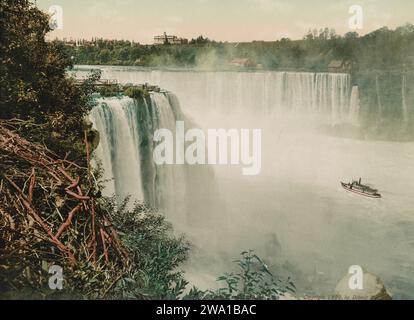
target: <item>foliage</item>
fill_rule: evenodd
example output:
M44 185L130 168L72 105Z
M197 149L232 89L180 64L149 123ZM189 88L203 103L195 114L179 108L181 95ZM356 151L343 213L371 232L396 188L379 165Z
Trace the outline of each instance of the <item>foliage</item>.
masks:
M136 98L134 99L141 98L145 98L149 96L149 93L144 87L140 86L124 86L123 88L124 94L131 98Z
M94 91L93 83L98 74L92 74L90 79L80 85L72 78L66 77L66 68L71 67L72 63L67 49L62 43L56 42L49 43L45 41L45 34L49 31L48 16L42 12L27 0L14 0L12 1L1 1L1 7L2 24L0 50L1 54L0 61L0 119L9 119L16 118L41 125L42 129L35 132L25 131L24 125L20 134L35 142L45 143L54 151L63 156L72 149L60 146L59 140L65 136L69 146L76 145L77 141L83 139L83 118L90 110L93 105L90 93Z
M277 278L269 271L268 266L252 250L241 253L242 259L234 261L238 267L238 272L225 273L216 280L225 282L225 287L219 289L215 291L210 290L203 292L194 287L190 291L185 299L218 299L235 300L239 299L244 300L269 300L278 299L289 291L294 293L296 289L294 283L288 278L285 282Z
M121 89L119 85L115 84L113 85L108 85L100 87L97 88L97 92L103 97L107 97L116 96L120 94L121 93Z
M189 41L191 42L188 43L193 44L207 44L212 42L211 40L206 37L204 37L201 35L196 38Z
M76 63L85 64L134 65L153 67L203 67L207 66L213 69L227 69L231 60L237 58L248 58L267 69L326 71L330 62L335 59L352 61L354 69L359 70L387 69L391 68L398 69L414 68L413 52L414 48L414 26L410 23L392 30L382 28L361 37L355 32L348 33L343 36L336 34L335 30L326 28L310 30L302 40L292 40L285 38L275 41L255 41L248 43L240 43L236 45L232 43L215 42L201 36L184 45L142 45L125 41L102 40L97 41L95 46L87 45L75 48L70 48L71 52L76 58Z
M178 268L186 259L190 248L183 236L177 238L173 236L171 225L166 221L165 217L139 203L135 203L132 209L128 209L128 199L118 206L114 198L105 198L105 208L110 215L114 225L120 233L122 241L131 254L131 271L116 284L115 294L121 298L142 298L177 299L182 293L187 284Z
M46 43L45 34L49 31L48 17L27 0L1 1L2 24L1 28L0 123L2 127L0 157L0 298L131 298L177 297L186 283L177 267L187 257L188 245L184 239L173 236L169 225L162 216L139 205L128 211L126 204L116 207L113 199L101 197L101 186L91 177L88 167L86 146L92 147L93 129L83 120L93 105L92 93L96 91L94 84L100 77L100 71L93 72L82 84L66 75L66 69L71 67L70 50L59 42ZM64 288L61 292L50 290L48 286L48 267L53 264L59 264L64 269ZM70 211L80 205L79 201L83 202L82 208L69 219ZM80 191L89 200L76 200L73 195ZM95 233L91 232L93 228L91 211L95 213ZM123 285L131 283L131 278L134 283L133 288L124 290ZM36 219L29 208L34 208L43 225ZM67 176L73 177L70 188ZM63 224L66 228L56 237ZM74 259L68 259L68 251ZM11 134L9 138L2 133ZM105 249L104 242L110 247ZM118 242L119 238L126 243Z
M128 85L111 84L106 86L97 87L96 91L103 97L112 97L122 95L124 95L134 99L145 98L149 97L149 90L145 86L139 85Z
M188 244L182 237L176 238L172 235L171 227L162 216L150 210L143 205L137 205L131 210L126 209L125 204L115 209L114 198L100 198L99 203L99 212L117 215L113 222L119 232L122 240L130 255L128 263L124 265L114 260L106 263L102 254L96 261L79 260L76 264L72 264L58 255L50 244L43 242L41 246L32 230L26 230L27 236L32 239L32 245L29 239L24 247L25 235L20 235L20 240L15 243L21 248L19 253L11 257L1 259L2 265L0 269L0 298L5 299L25 298L32 299L65 299L69 298L88 299L177 299L182 293L187 283L184 279L181 271L177 271L178 266L186 259L189 248ZM51 291L48 286L49 273L47 268L54 263L63 267L64 275L63 291ZM42 248L36 252L35 247ZM4 225L0 234L3 235Z

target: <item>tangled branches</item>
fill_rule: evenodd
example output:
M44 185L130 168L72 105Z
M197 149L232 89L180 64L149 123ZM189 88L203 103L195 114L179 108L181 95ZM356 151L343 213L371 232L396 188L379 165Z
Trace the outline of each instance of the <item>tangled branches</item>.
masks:
M90 150L86 131L85 130L86 162L85 167L68 159L68 154L61 160L56 155L45 147L28 141L0 123L0 268L2 275L12 271L30 283L35 277L18 269L19 265L26 270L31 263L57 263L75 265L87 262L113 264L127 265L128 254L109 218L99 207L97 200L98 189L95 185L93 175L89 166Z

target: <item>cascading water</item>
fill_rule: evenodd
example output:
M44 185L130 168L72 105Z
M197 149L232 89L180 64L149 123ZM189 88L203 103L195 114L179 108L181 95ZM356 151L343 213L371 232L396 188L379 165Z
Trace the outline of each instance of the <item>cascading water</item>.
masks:
M383 109L381 95L380 84L379 80L379 76L377 75L376 75L375 80L375 86L377 102L378 114L379 119L381 119L383 114Z
M403 123L405 127L408 124L409 114L407 99L407 93L406 95L407 87L407 76L404 74L402 77L402 90L401 94L402 98L402 107Z
M115 79L122 83L149 83L157 85L176 94L180 99L184 111L190 115L195 112L221 113L224 104L229 112L250 112L256 116L272 114L284 115L289 114L295 114L315 116L319 115L327 117L328 124L335 125L349 120L349 101L351 93L351 79L350 74L297 72L183 72L161 71L145 71L131 72L128 68L124 70L115 67L103 68L102 78Z
M278 97L273 101L269 101L270 105L275 109L282 112L289 110L302 114L307 113L311 114L313 113L324 114L330 116L332 125L338 124L346 117L348 110L349 85L350 81L349 75L345 74L311 73L276 73L275 81L270 81L269 83L265 83L265 87L271 88L276 87L280 89L274 91Z
M174 112L170 105L168 93L154 93L150 95L149 105L146 99L137 100L127 97L118 98L118 97L102 99L98 100L98 106L93 109L90 116L96 128L100 133L100 143L96 152L97 159L101 160L105 176L108 181L106 191L109 195L113 193L118 197L123 198L130 195L133 200L144 201L154 207L170 207L179 205L176 198L172 199L174 194L183 194L183 190L178 189L184 185L184 171L175 166L164 166L157 168L152 160L153 142L152 136L157 128L167 128L175 132L175 120L182 120L181 114Z
M175 96L168 92L152 92L149 98L132 99L127 97L100 98L98 104L91 112L90 117L96 128L100 133L100 142L96 151L96 160L101 162L106 182L105 195L110 196L114 194L121 200L128 196L134 201L144 202L163 211L177 221L188 223L189 213L192 209L191 202L187 198L188 192L192 192L192 200L198 202L198 205L203 204L204 200L197 197L198 183L204 181L203 190L204 195L214 188L206 183L214 178L208 167L204 167L170 164L156 166L153 159L154 144L153 139L154 131L160 128L168 129L175 134L176 121L184 121L189 127L193 126L191 121L185 117Z
M352 88L350 100L349 120L350 124L357 126L360 125L359 118L360 106L359 95L359 91L358 86L353 86Z
M135 119L137 116L137 111L133 100L129 98L117 99L119 98L112 98L99 101L99 106L93 109L90 116L96 128L100 133L100 142L96 151L97 157L102 163L104 171L104 178L107 182L106 191L108 195L116 194L117 197L123 198L129 195L134 199L142 201L144 197L141 176L141 167L139 143L139 135L137 125Z
M157 195L159 199L157 202L157 207L166 208L172 213L177 213L185 207L184 199L183 195L186 195L186 173L184 169L184 165L165 165L157 167L157 181L159 181ZM155 93L151 95L151 101L153 106L157 112L157 128L169 129L174 134L177 120L184 120L181 114L172 108L168 94L161 94Z

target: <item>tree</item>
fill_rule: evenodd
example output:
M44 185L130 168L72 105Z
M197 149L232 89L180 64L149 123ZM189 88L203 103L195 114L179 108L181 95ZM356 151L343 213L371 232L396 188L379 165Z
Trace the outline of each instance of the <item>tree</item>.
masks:
M191 44L206 44L211 42L206 36L206 38L201 35L196 38L191 40L190 43Z
M102 63L106 63L110 61L111 56L111 52L110 50L105 48L106 49L101 50L98 56L98 57Z
M313 30L309 29L307 34L302 38L305 40L314 40L314 36L312 31Z
M346 39L355 39L359 37L359 34L356 32L349 32L345 34L344 37Z
M83 85L77 85L74 80L66 76L66 68L71 67L72 62L64 46L58 42L45 42L45 34L50 31L49 24L49 17L27 0L10 0L1 2L1 12L2 16L0 54L1 69L0 76L0 119L20 118L22 120L32 120L39 124L46 124L48 128L39 133L38 140L43 142L53 136L77 139L83 137L82 119L89 111L92 105L90 97L93 88L91 80ZM58 147L56 151L65 152L64 148ZM67 144L76 143L72 141Z
M75 86L72 80L66 77L65 71L72 63L63 46L56 43L46 43L45 34L50 31L48 17L27 0L1 1L2 26L0 51L1 55L1 70L0 81L1 85L0 118L7 118L18 116L23 118L31 116L41 120L44 112L78 112L82 115L86 113L84 94L79 88Z
M62 297L91 298L177 298L186 284L178 267L186 258L189 248L187 242L181 237L176 239L171 232L171 227L162 216L148 210L143 205L135 205L132 211L126 209L127 201L120 205L115 205L115 201L101 196L100 169L93 170L93 180L89 159L92 143L89 129L83 119L92 106L91 94L94 89L93 83L100 77L99 73L94 74L81 84L66 75L66 68L72 66L67 50L60 42L46 43L44 36L49 31L48 17L26 0L1 1L1 58L0 143L0 252L0 299L21 297L28 298ZM64 279L66 284L61 292L48 289L48 266L53 264L61 266L65 271ZM131 293L127 290L133 282Z

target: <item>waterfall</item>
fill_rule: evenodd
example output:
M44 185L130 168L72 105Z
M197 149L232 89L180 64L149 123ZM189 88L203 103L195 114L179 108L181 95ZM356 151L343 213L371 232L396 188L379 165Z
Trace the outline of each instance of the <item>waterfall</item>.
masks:
M172 190L159 190L171 185L177 170L169 170L157 169L152 159L153 145L153 132L159 128L167 128L174 132L176 118L169 103L167 93L151 93L149 103L144 99L135 100L128 97L99 99L98 104L91 112L90 117L96 128L100 133L100 142L96 151L96 160L101 161L104 172L104 177L107 181L105 191L106 195L114 194L121 199L130 196L132 200L144 201L153 207L157 207L166 202Z
M148 98L133 99L126 97L101 98L97 100L97 106L93 108L89 117L100 134L100 142L94 154L96 165L101 162L105 184L104 195L109 196L115 195L121 201L128 196L134 201L140 201L159 209L173 217L175 221L184 221L188 223L189 213L192 209L192 205L200 206L211 199L207 194L214 191L216 187L212 184L214 175L208 166L190 166L185 164L155 165L153 158L154 143L153 138L155 130L162 128L168 129L174 134L176 129L176 121L183 121L188 128L196 126L184 116L177 98L169 92L152 92ZM186 196L191 192L191 197Z
M157 181L159 182L156 187L157 192L156 195L156 206L162 208L167 208L171 212L177 213L185 207L184 196L186 193L186 178L185 165L175 165L165 165L157 167ZM171 105L170 94L163 94L155 93L151 95L151 101L154 109L157 110L157 128L163 128L168 129L175 134L176 126L176 121L181 120L185 120L180 112ZM177 144L175 147L178 148Z
M353 125L357 126L360 124L359 119L360 105L359 94L359 90L358 86L353 86L351 92L350 103L349 118L349 122Z
M103 78L115 79L122 83L149 83L157 85L176 94L180 99L184 111L191 115L196 111L222 113L224 105L227 111L236 112L252 113L257 116L266 116L270 114L279 114L322 115L327 117L331 126L346 121L349 117L349 100L351 92L350 82L351 78L350 74L327 73L295 72L199 72L131 70L113 67L109 68L103 67Z
M406 126L408 122L409 117L409 113L408 108L406 90L407 92L407 81L405 73L402 77L402 90L401 94L402 98L402 106L403 124Z
M382 117L383 111L381 98L380 89L379 81L379 77L380 76L376 75L375 80L376 95L377 99L378 113L380 120Z
M135 119L137 116L137 111L133 100L129 98L111 98L98 101L99 105L92 110L90 117L95 127L100 132L100 142L96 150L97 158L101 161L104 172L103 178L108 181L106 184L106 195L116 194L118 197L123 198L129 195L135 200L144 200L141 174L139 140L139 134Z

